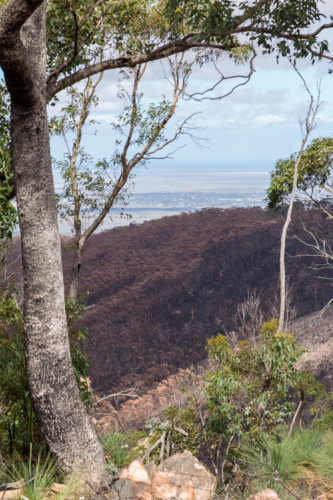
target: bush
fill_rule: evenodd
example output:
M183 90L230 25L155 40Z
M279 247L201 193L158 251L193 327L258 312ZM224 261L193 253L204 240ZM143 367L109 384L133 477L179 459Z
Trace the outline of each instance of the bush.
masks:
M289 437L287 432L282 432L275 436L265 440L261 450L254 448L249 440L243 440L239 451L239 462L241 466L241 474L246 484L255 492L270 488L274 489L282 499L289 498L293 496L290 492L303 498L315 498L321 494L331 497L328 490L332 490L332 478L331 455L332 433L318 429L309 428L295 432Z
M139 450L138 445L139 440L147 437L145 432L132 431L122 432L117 431L113 433L106 433L100 437L100 440L106 455L107 462L107 466L106 468L114 472L119 468L129 465L131 461L137 458Z
M15 449L22 456L27 456L30 452L30 444L33 444L33 451L36 455L40 446L45 444L32 407L25 370L23 323L23 316L21 308L17 303L15 297L15 287L12 283L0 289L0 370L1 374L0 383L0 432L1 452L6 455L12 455ZM86 378L89 365L87 358L83 351L83 344L87 335L87 331L81 328L75 328L76 321L80 319L85 308L83 297L75 301L67 300L66 304L71 352L75 375L82 398L85 402L87 409L92 407L92 396Z
M260 442L285 423L285 420L295 412L295 404L289 401L291 389L295 387L297 378L294 366L306 350L295 341L292 336L285 333L277 333L277 319L263 325L258 337L247 340L238 341L234 347L224 336L220 335L208 341L208 356L219 365L214 372L208 372L206 378L207 383L206 392L207 407L209 411L209 422L212 432L222 435L228 443L232 440L238 441L244 434L252 438L253 443L260 446Z
M30 459L28 462L23 462L21 458L15 454L12 460L7 463L6 473L4 477L4 482L19 482L20 486L23 490L23 497L33 500L42 500L46 498L51 498L55 500L65 500L70 496L74 500L79 499L80 493L80 484L73 476L63 487L57 494L51 493L51 488L54 482L58 483L63 481L63 475L60 467L54 459L48 454L45 455L45 450L40 450L35 461Z

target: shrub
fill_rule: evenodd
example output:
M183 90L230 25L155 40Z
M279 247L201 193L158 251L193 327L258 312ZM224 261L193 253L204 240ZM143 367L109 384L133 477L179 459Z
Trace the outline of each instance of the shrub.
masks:
M244 435L250 436L254 444L258 445L280 426L284 424L286 418L291 416L295 409L295 404L289 401L290 392L296 382L296 373L294 367L296 362L306 350L295 341L291 335L284 333L277 333L277 320L263 324L259 336L248 340L238 341L234 348L225 336L220 335L208 341L208 356L217 363L218 367L215 371L207 373L206 380L207 384L206 391L207 406L210 414L209 423L212 431L223 436L227 442L235 439L236 443Z
M244 480L253 491L259 491L269 488L274 489L282 499L292 497L291 490L296 495L306 498L314 498L324 493L331 478L332 470L329 477L329 444L331 440L331 436L319 429L308 428L303 431L299 430L290 436L284 431L275 436L264 439L262 449L254 448L249 439L243 439L239 452L239 462L241 466L241 474Z
M40 445L44 444L43 438L32 408L25 371L24 343L23 328L23 317L21 308L17 303L14 295L15 289L13 283L0 289L0 370L1 374L0 383L0 440L2 453L12 455L15 449L21 456L27 456L30 451L30 444L33 443L33 452L37 453ZM85 304L82 297L76 301L67 300L66 304L71 352L75 375L82 398L85 402L87 409L91 409L91 394L87 381L87 372L89 365L86 356L83 352L83 344L88 332L84 329L75 327L76 322L80 319L85 308Z
M57 494L51 493L51 488L54 483L62 482L63 478L61 468L53 458L48 454L45 455L45 450L40 450L37 456L36 460L24 462L20 457L14 454L13 459L7 463L7 468L4 482L19 482L20 486L23 490L23 497L33 500L41 500L52 497L53 500L64 500L70 497L73 500L79 499L80 493L80 482L72 476L69 480Z
M138 441L143 438L147 438L145 432L132 431L122 432L117 431L112 433L106 433L100 437L100 440L107 458L107 466L106 468L114 472L119 468L127 466L133 460L138 456Z

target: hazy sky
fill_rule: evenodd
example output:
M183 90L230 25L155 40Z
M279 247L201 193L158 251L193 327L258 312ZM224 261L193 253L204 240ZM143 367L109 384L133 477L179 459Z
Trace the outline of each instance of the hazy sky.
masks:
M195 164L197 172L202 166L202 182L207 180L209 170L234 172L238 177L240 183L247 183L243 171L247 169L251 172L263 172L272 169L276 160L287 156L299 148L301 140L299 120L305 116L309 98L300 79L287 60L280 59L280 64L276 63L275 55L262 55L260 51L255 63L256 71L248 84L235 90L233 94L219 101L184 101L180 103L176 116L176 122L194 113L200 113L193 117L193 125L203 129L197 134L210 140L209 149L198 149L188 137L178 140L177 147L187 145L175 153L173 160L153 161L148 171L137 171L137 189L152 191L167 189L182 191L190 174L191 166ZM87 151L96 158L108 157L114 152L116 135L112 130L110 124L122 110L122 104L117 98L118 75L116 71L105 72L98 93L100 103L92 115L99 123L87 129L84 138ZM333 75L328 74L329 62L324 59L313 66L307 61L298 61L298 67L314 94L318 93L315 86L321 81L321 99L323 103L317 116L317 127L311 137L332 135L333 115L333 95L332 91ZM161 62L155 62L148 67L142 87L147 102L156 102L162 95L171 96L172 88L165 78ZM211 87L220 77L210 63L201 68L197 67L191 78L190 91L199 91ZM248 74L248 65L237 67L227 58L219 63L219 70L225 75ZM52 154L59 158L65 149L60 139L52 139ZM215 96L223 94L230 88L230 82L226 82L216 89ZM324 33L323 38L327 39L333 48L333 29ZM171 185L165 182L168 168L175 180ZM185 173L178 187L176 176L177 168ZM66 96L60 94L60 104L50 111L58 111ZM328 15L331 9L328 0L323 8ZM166 132L172 135L175 119ZM150 177L154 182L147 182ZM97 135L92 134L97 129ZM169 68L165 67L166 74Z

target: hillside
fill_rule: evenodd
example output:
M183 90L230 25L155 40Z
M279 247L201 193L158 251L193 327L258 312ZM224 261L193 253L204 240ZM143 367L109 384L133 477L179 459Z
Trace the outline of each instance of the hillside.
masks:
M134 386L145 392L176 371L204 360L206 339L220 331L234 329L233 318L238 304L244 300L249 289L261 292L263 309L268 316L278 288L280 230L285 216L268 213L259 208L237 209L214 209L160 219L143 224L109 230L93 236L87 245L84 255L81 283L89 286L88 304L92 306L85 314L84 322L90 333L86 349L92 366L91 377L93 388L101 394ZM296 253L304 253L304 246L294 238L295 228L291 228L287 244L287 273L293 286L292 292L298 318L317 310L331 298L331 287L329 281L316 279L314 270L309 269L316 259L306 257L295 258ZM294 213L294 221L298 223L302 219L308 228L318 223L330 225L320 213L299 211ZM72 255L70 251L63 253L65 283L68 288Z
M163 418L163 412L171 403L178 407L184 407L191 402L191 397L195 396L196 408L200 408L201 414L207 418L206 404L203 389L203 380L208 370L214 369L210 360L206 359L196 367L180 368L174 373L146 392L142 398L134 399L129 398L120 405L115 405L117 398L108 399L99 403L95 412L95 422L100 432L121 428L142 428L147 420L154 418ZM332 392L333 314L333 310L329 309L322 315L318 315L318 312L293 320L289 326L289 330L300 344L307 348L307 352L302 357L297 364L297 368L301 370L309 370L327 387L328 391ZM310 422L312 418L307 404L306 410L302 417Z

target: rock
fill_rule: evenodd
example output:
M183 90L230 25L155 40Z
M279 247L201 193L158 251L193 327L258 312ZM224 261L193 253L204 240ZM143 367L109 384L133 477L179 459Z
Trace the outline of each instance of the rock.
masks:
M127 500L131 499L140 500L170 500L175 497L179 500L208 500L212 498L216 488L216 480L214 476L207 471L188 450L183 453L174 455L161 463L158 467L151 461L145 468L140 460L133 461L128 468L123 469L119 479L114 482L112 486L114 490L118 493L120 500Z
M51 492L56 494L58 493L65 488L65 485L63 484L57 483L53 483L50 489Z
M0 496L1 500L5 500L10 499L19 498L22 493L23 495L23 490L21 487L20 489L8 490L4 492L0 491Z
M248 500L280 500L277 494L274 490L270 489L266 489L249 497Z
M129 479L135 482L151 483L149 482L151 482L147 471L140 460L134 460L129 466L128 468L124 469L123 470L120 476L120 479Z
M181 454L177 453L161 463L158 467L158 476L156 476L157 483L162 474L167 478L172 486L176 486L179 490L177 495L184 500L206 500L211 498L216 489L216 479L192 454L192 453L187 450ZM155 482L151 476L153 487Z
M152 500L151 489L151 482L147 472L140 460L134 460L129 466L128 468L123 469L118 480L116 480L113 486L114 490L118 493L120 500L124 500L138 498L146 500Z

